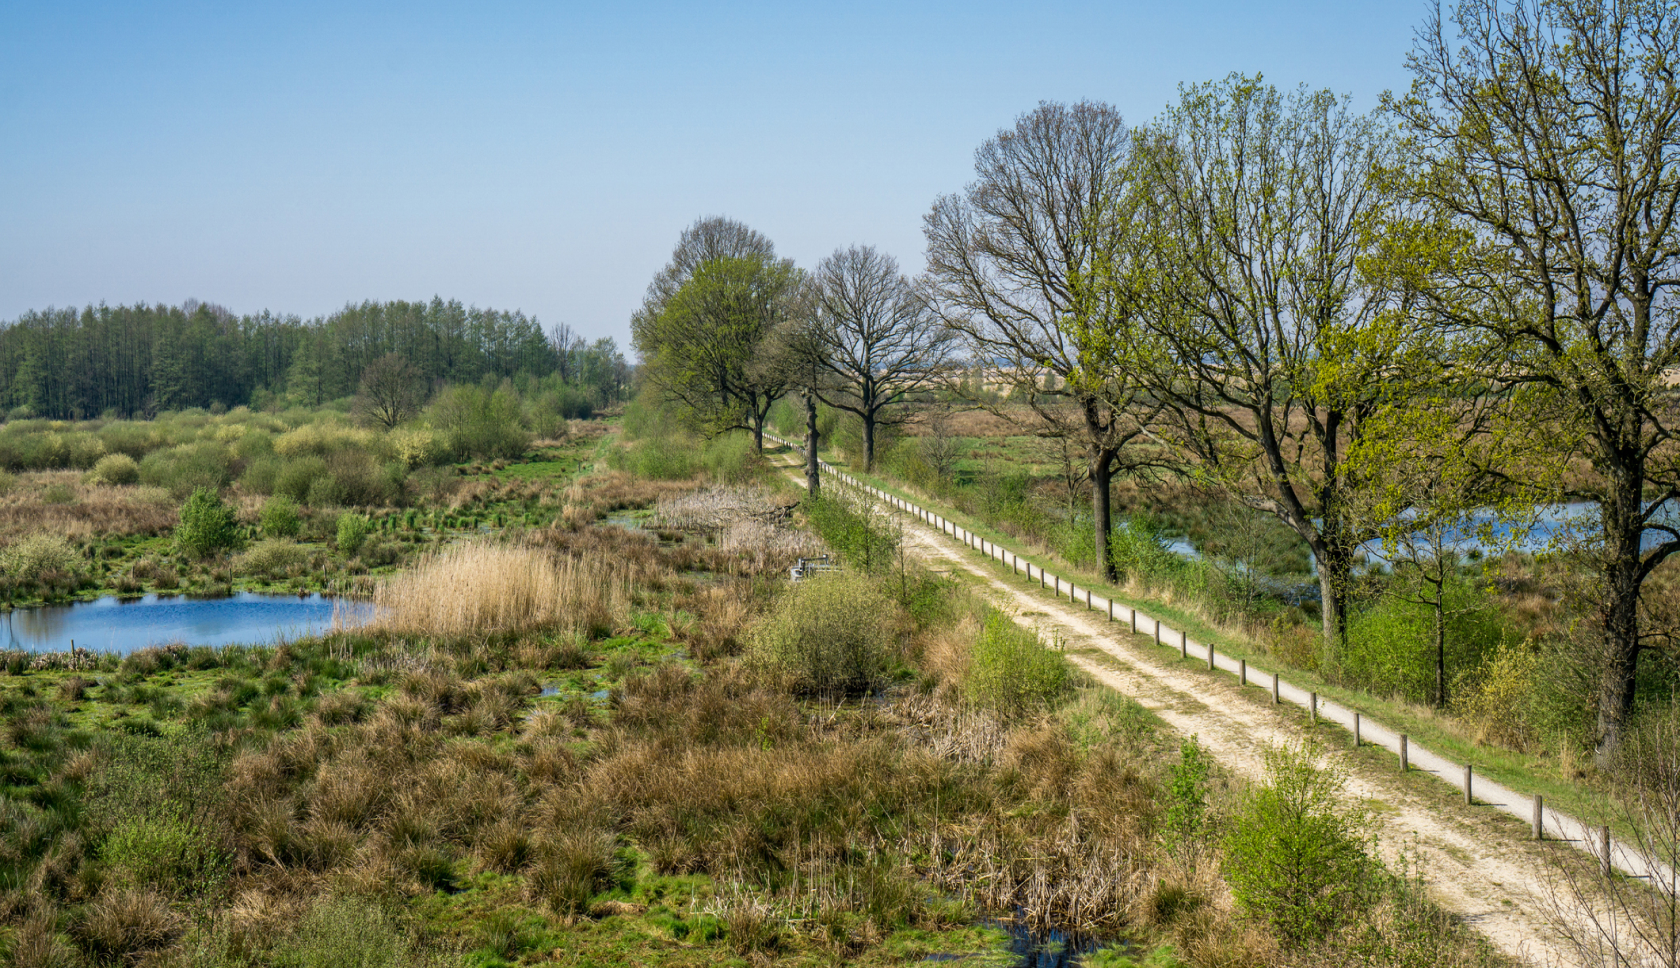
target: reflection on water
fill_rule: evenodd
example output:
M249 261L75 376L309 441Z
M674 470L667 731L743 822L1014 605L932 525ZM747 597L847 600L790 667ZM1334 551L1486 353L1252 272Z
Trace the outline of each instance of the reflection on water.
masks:
M364 620L371 614L371 604L315 595L301 597L242 593L219 599L190 599L149 595L141 599L123 601L110 597L88 602L16 610L5 614L2 647L34 652L67 651L71 646L96 651L126 653L148 646L180 642L190 645L264 644L321 633L331 628L336 610L349 624Z

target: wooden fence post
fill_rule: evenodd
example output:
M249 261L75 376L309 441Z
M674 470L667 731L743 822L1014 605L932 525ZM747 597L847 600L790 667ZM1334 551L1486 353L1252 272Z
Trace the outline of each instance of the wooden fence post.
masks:
M1318 696L1316 692L1309 692L1309 701L1310 721L1311 725L1316 726L1318 719Z
M1279 674L1275 672L1272 675L1272 701L1275 706L1280 703L1280 683Z
M1544 840L1543 805L1543 798L1541 794L1535 793L1533 798L1532 834L1534 841Z
M1407 772L1409 768L1408 755L1408 737L1404 734L1399 734L1399 751L1400 769L1402 773Z
M1240 686L1248 686L1248 677L1246 659L1241 659L1239 662L1239 670Z
M1138 631L1137 620L1137 613L1135 608L1129 608L1130 617L1129 619L1131 632L1135 635Z
M1158 647L1161 643L1161 624L1158 620L1154 620L1154 641Z
M1181 631L1181 658L1187 659L1187 634Z
M1361 716L1358 712L1354 712L1353 731L1354 748L1358 749L1362 744L1361 729L1362 723Z
M1611 831L1608 825L1600 826L1599 837L1601 849L1602 871L1604 877L1609 878L1613 872L1613 867L1611 847Z
M1109 622L1114 622L1114 603L1111 597L1107 601L1107 618Z
M1473 766L1467 763L1464 767L1464 786L1465 806L1474 806L1473 789Z

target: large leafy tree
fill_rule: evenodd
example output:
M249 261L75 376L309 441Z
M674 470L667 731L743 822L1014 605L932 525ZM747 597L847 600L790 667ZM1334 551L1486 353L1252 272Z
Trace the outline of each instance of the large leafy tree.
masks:
M1671 375L1680 358L1680 10L1665 0L1463 0L1447 18L1438 9L1419 32L1409 63L1414 78L1409 94L1392 102L1416 168L1408 184L1419 203L1431 207L1460 232L1453 257L1421 292L1439 325L1486 338L1499 351L1483 374L1523 403L1537 432L1553 443L1553 464L1570 469L1567 495L1596 505L1600 615L1606 662L1597 707L1597 753L1601 764L1613 757L1633 708L1639 657L1648 644L1641 627L1641 593L1654 570L1680 549L1673 511L1680 499L1680 450L1674 438L1680 416Z
M1080 450L1091 481L1095 555L1107 578L1117 578L1109 553L1111 480L1142 430L1134 416L1139 390L1120 360L1131 344L1132 307L1127 290L1107 283L1127 276L1146 236L1132 201L1132 135L1115 108L1100 102L1044 103L983 144L975 154L976 178L961 194L940 197L924 220L930 298L946 324L966 338L977 361L1033 412L1036 432L1069 440Z
M923 294L900 270L896 260L870 246L853 246L836 251L821 261L811 275L810 301L814 316L810 334L821 348L816 358L831 378L813 384L828 405L856 415L862 423L865 470L874 466L877 426L894 419L893 401L936 384L942 377L954 349L955 335L932 310Z
M764 423L771 407L787 388L788 375L779 368L760 365L768 339L791 311L800 276L790 262L754 254L743 256L717 256L701 262L652 317L636 321L635 342L646 368L646 379L677 404L695 428L709 437L735 429L750 430L762 451Z
M1388 311L1387 289L1361 271L1361 260L1373 251L1371 226L1385 205L1377 174L1389 160L1390 143L1373 117L1357 115L1329 92L1284 93L1256 78L1236 77L1186 89L1148 137L1149 213L1157 238L1141 349L1129 358L1159 408L1153 432L1182 473L1225 490L1250 507L1273 514L1309 546L1317 562L1325 637L1336 641L1345 635L1349 581L1357 547L1368 536L1349 512L1350 496L1366 483L1360 465L1345 459L1365 417L1406 391L1394 378L1413 369L1400 358L1415 349L1412 315Z

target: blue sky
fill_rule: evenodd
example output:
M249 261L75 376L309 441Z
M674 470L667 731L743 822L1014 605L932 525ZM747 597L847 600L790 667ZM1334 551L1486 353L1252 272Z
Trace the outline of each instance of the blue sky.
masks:
M11 0L0 9L0 321L47 306L206 299L242 312L327 313L351 300L442 297L531 313L628 346L628 317L683 227L702 215L725 214L755 226L803 266L848 243L875 243L913 272L922 266L921 218L938 194L959 190L971 176L974 148L1041 100L1106 99L1137 124L1174 99L1177 85L1242 72L1349 93L1361 109L1408 82L1402 63L1426 4L1346 2L681 4L43 3Z

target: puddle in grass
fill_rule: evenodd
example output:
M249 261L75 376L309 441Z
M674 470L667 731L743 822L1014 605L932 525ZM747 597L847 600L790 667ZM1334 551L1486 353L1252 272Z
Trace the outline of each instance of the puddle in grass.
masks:
M1011 968L1077 968L1082 962L1082 957L1105 946L1094 939L1057 930L1035 931L1021 921L1002 922L989 920L985 925L1006 932L1009 937L1009 950L1014 959L1009 963ZM923 962L945 962L960 963L975 957L971 954L938 953L925 956Z

